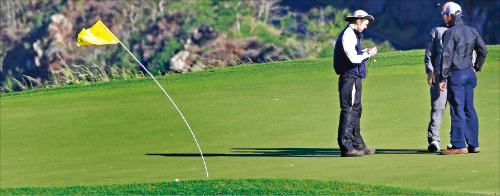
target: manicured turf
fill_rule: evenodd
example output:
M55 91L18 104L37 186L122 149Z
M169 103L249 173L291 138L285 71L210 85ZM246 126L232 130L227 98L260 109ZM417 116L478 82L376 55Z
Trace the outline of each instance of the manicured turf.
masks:
M440 156L435 153L427 153L427 127L430 109L428 88L423 62L423 50L378 54L376 63L370 62L368 76L363 82L363 113L361 130L367 144L379 150L376 154L359 158L340 158L336 137L339 111L337 87L337 78L332 67L332 59L305 60L249 65L158 78L184 114L194 131L205 155L211 179L285 178L331 180L426 189L500 194L499 103L499 46L489 46L490 52L482 72L478 74L475 105L479 116L481 153L451 156ZM152 80L144 79L111 82L88 86L81 86L1 95L1 157L0 188L123 184L184 180L206 179L203 165L192 137L176 110ZM447 111L443 120L442 149L449 141L450 119Z
M378 185L367 185L355 183L332 181L310 180L272 179L237 179L229 180L217 179L215 180L198 180L171 182L118 185L90 186L62 187L40 188L18 188L0 189L0 195L465 195L471 193L466 193L446 191L439 191L420 189L403 188Z

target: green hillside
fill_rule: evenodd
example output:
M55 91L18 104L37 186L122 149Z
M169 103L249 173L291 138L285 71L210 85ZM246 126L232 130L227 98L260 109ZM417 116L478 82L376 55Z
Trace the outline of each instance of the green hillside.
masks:
M338 181L434 190L500 194L499 105L500 74L499 45L489 46L490 51L482 72L478 73L475 103L479 118L481 153L455 156L442 156L427 152L427 127L430 109L428 88L423 61L424 50L381 53L368 66L368 77L363 80L363 113L361 130L367 144L378 149L376 154L359 158L341 158L336 139L339 110L337 87L338 76L333 71L331 58L288 61L230 67L185 74L165 76L158 79L179 107L194 131L204 153L211 179L245 179L278 178ZM116 81L86 86L74 86L5 94L1 94L1 170L0 174L1 188L29 187L60 187L162 182L206 179L203 164L191 135L178 113L150 77L136 80ZM442 127L442 149L449 141L450 117L447 110Z

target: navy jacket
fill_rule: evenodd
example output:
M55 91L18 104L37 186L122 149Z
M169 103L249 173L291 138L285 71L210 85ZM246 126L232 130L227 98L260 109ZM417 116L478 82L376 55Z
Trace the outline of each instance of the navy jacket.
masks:
M441 83L450 75L450 72L469 68L473 67L477 71L481 71L483 65L488 51L484 42L477 30L464 24L462 18L462 14L459 14L450 21L450 27L443 35L443 46L441 68ZM471 63L473 58L473 51L476 50L477 56L474 64Z
M350 25L348 25L340 34L336 42L334 52L334 68L336 73L340 75L346 72L356 75L362 78L366 77L367 69L366 71L365 61L369 58L369 54L367 52L363 52L361 48L361 42L360 42L363 37L364 36Z

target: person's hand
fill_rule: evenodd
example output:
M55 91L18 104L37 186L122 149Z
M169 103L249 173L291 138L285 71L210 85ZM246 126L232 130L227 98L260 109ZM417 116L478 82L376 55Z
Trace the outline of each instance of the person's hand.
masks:
M441 82L439 85L439 87L441 91L445 91L446 87L446 82Z
M428 84L432 87L434 87L433 83L435 83L435 76L433 72L428 72L430 73L426 73L428 74L428 79L427 77Z
M368 52L370 56L371 57L377 54L377 48L375 47L368 49Z

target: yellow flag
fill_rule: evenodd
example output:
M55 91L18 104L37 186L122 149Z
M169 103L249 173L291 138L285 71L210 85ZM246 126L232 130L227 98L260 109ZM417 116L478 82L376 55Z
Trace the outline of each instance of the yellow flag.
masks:
M92 28L86 29L84 28L78 35L77 45L78 47L82 45L98 45L113 44L117 44L120 42L106 26L99 20L96 24L91 27Z

